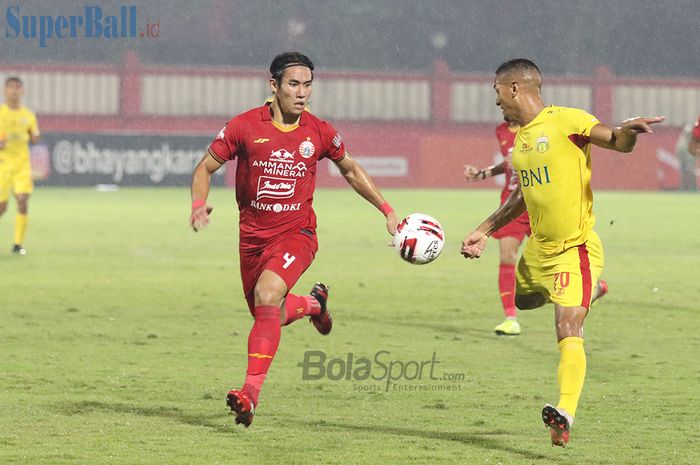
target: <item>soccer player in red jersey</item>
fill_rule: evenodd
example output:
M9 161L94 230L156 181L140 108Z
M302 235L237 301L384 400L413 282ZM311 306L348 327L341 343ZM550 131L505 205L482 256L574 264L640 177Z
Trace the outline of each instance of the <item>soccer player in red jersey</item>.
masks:
M363 168L346 151L341 137L331 125L306 111L312 88L314 66L309 58L299 52L286 52L275 57L271 64L269 84L273 95L272 101L234 117L219 133L194 171L192 182L192 210L190 222L195 232L207 226L211 209L206 203L212 174L228 161L237 159L236 196L240 214L240 265L244 294L254 321L248 340L248 365L243 388L231 390L227 396L227 404L236 415L236 424L251 425L262 385L279 345L282 327L308 315L319 333L326 335L332 330L332 320L327 308L328 287L321 283L315 284L309 295L296 295L289 292L313 260L318 247L316 235L316 218L312 205L318 161L326 157L334 162L350 186L385 215L387 232L394 235L398 222L397 216Z
M518 255L518 249L525 237L530 235L530 226L527 212L523 212L518 218L493 233L492 237L499 239L500 259L498 284L505 317L505 320L494 328L496 335L518 335L522 332L516 316L515 295L515 267ZM505 184L501 194L501 206L518 186L518 176L513 170L511 154L514 141L519 125L514 122L504 122L497 126L495 131L504 160L500 163L480 170L469 164L465 165L464 176L469 181L478 181L501 174L505 174Z

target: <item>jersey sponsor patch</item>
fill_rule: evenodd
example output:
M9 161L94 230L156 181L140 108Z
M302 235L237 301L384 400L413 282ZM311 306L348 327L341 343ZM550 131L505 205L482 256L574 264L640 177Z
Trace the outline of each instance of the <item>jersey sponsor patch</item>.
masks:
M290 163L294 163L294 152L289 153L286 149L282 148L271 153L270 160L275 162Z
M283 199L292 197L294 195L296 183L296 179L281 178L277 178L265 176L261 176L258 181L257 200L260 200L265 198L278 199Z
M250 200L250 207L251 207L257 210L272 212L277 213L293 211L300 211L301 203L281 204L280 203L270 204L254 200Z

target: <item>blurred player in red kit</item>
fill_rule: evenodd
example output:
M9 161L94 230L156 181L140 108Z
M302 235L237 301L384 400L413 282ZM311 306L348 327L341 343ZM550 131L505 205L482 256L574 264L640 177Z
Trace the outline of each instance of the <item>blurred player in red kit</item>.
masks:
M525 212L515 220L496 231L492 236L499 240L500 258L498 285L505 316L505 320L494 328L495 334L516 336L522 332L516 316L515 295L515 267L518 256L518 249L525 237L531 234L528 214ZM478 181L501 174L505 174L505 183L501 195L501 205L518 186L518 177L512 166L512 149L519 126L516 122L504 122L496 127L495 131L503 158L501 163L478 170L473 165L465 164L464 175L468 181Z
M236 423L248 427L252 422L262 385L279 345L282 327L308 315L320 334L326 335L332 330L332 320L328 308L328 287L320 282L314 285L309 295L296 295L289 292L312 262L318 247L316 235L316 218L312 205L318 161L326 157L334 162L350 186L385 215L387 232L394 235L398 223L397 216L363 168L346 151L341 137L332 126L306 110L312 88L314 65L308 57L298 52L286 52L275 57L271 64L269 84L274 98L270 102L236 116L221 130L194 171L191 188L192 202L190 224L196 232L207 226L211 209L206 203L212 174L228 161L237 159L236 196L240 214L240 265L244 294L254 321L248 340L248 365L243 388L231 390L227 396L227 404L236 415Z
M700 157L700 118L699 118L692 130L690 139L688 147L688 152L697 157Z

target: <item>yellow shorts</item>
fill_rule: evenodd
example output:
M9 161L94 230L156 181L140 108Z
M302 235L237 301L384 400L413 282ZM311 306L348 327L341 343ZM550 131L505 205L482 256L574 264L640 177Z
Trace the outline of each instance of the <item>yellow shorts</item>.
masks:
M602 273L604 262L603 248L599 236L592 230L588 236L588 240L583 244L566 250L560 254L552 256L540 256L534 246L534 241L528 241L518 265L516 280L516 294L521 295L540 293L556 304L567 307L574 307L581 306L589 308L593 290Z
M30 161L17 162L5 160L0 160L0 204L8 201L11 191L15 194L31 194L33 191L33 182Z

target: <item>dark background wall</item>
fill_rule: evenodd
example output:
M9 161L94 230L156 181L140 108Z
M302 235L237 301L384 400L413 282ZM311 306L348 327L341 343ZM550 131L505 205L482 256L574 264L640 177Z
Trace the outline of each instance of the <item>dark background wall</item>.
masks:
M453 71L490 72L504 60L517 56L532 57L549 73L588 74L591 67L605 65L619 75L700 76L698 48L700 41L700 3L696 0L590 0L583 2L552 0L503 0L499 1L417 0L288 0L283 2L270 0L201 0L197 2L182 0L126 1L103 0L86 4L99 4L107 14L117 12L120 5L137 5L140 22L157 21L160 27L160 38L151 40L105 40L56 41L41 49L35 41L6 39L5 10L17 2L1 2L0 7L1 41L0 58L6 62L19 61L65 61L117 62L125 49L135 49L146 62L180 64L219 64L231 66L267 66L275 54L285 49L299 49L309 54L320 66L345 69L411 70L429 68L435 56L443 56ZM86 3L67 0L20 2L22 15L62 15L81 14Z

